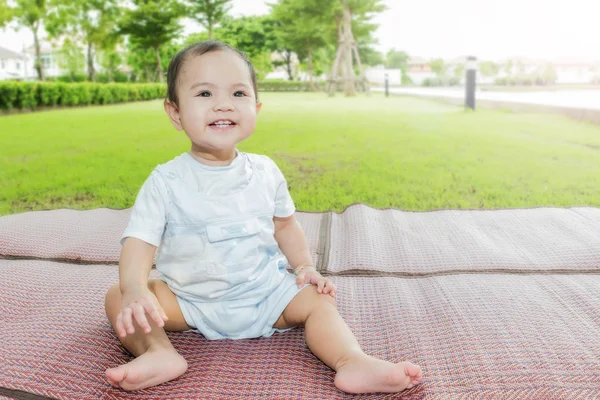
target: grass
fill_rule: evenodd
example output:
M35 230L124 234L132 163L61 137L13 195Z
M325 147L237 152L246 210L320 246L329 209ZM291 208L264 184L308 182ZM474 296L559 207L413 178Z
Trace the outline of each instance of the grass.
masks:
M380 94L354 98L327 98L321 94L281 94L265 93L257 130L251 138L240 145L240 150L270 155L278 164L286 176L298 209L311 211L340 210L357 201L379 208L392 207L409 210L591 205L600 207L600 127L578 122L560 116L517 114L498 111L465 112L460 108L408 97L384 97ZM81 108L0 117L0 211L2 215L30 210L63 208L86 209L101 207L126 208L133 204L138 189L154 167L189 149L188 137L171 127L159 101L110 106Z

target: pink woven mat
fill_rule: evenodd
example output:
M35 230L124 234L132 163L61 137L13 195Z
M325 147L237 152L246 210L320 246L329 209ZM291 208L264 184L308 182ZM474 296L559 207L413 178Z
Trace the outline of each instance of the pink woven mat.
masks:
M408 212L396 210L378 210L362 205L354 205L341 214L329 214L330 238L326 267L329 273L342 273L355 270L419 276L441 273L509 271L516 272L543 272L574 271L600 272L600 208L585 207L564 209L554 208L492 210L447 210L428 212Z
M127 225L131 209L117 210L103 208L84 211L65 209L29 212L0 217L0 255L12 257L36 258L85 262L117 263L119 259L121 236ZM298 213L297 218L305 230L311 251L315 263L317 259L316 251L319 239L320 214Z
M396 210L376 210L363 205L353 205L342 213L297 213L297 217L305 231L313 259L323 273L346 274L357 270L360 275L366 272L424 276L440 273L509 271L516 272L565 271L600 272L600 209L590 207L521 209L485 211L472 210L458 211L408 212ZM0 217L0 256L110 263L118 263L120 249L119 240L128 220L130 209L122 210L101 209L82 211L61 209L18 214Z
M419 399L499 398L506 399L598 399L600 383L600 275L516 275L468 274L422 278L364 277L332 277L338 286L338 308L367 353L392 361L411 360L421 365L425 373L425 383L400 396L378 394L356 397ZM140 398L144 399L282 398L340 399L354 397L337 391L333 384L333 372L312 355L305 345L302 328L265 339L208 341L194 332L169 334L174 345L189 362L189 371L178 380L133 394L114 389L104 381L104 369L130 360L111 329L103 311L103 298L108 287L117 281L117 268L113 265L82 265L33 260L0 260L0 387L28 392L57 399L103 398L108 399Z

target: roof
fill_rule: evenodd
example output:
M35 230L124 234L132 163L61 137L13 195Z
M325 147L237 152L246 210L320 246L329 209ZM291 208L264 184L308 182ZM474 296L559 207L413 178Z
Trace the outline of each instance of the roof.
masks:
M430 62L424 58L420 57L411 57L407 62L408 65L412 65L427 64Z
M27 60L27 57L24 55L5 48L4 47L0 47L0 59L16 59Z

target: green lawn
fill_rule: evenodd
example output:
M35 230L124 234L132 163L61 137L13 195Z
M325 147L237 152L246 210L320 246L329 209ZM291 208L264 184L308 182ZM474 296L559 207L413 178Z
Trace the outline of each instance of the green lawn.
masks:
M328 98L321 94L281 94L265 93L260 96L264 103L256 133L239 149L269 155L279 164L287 178L298 210L340 210L357 201L376 207L393 207L409 210L591 205L600 207L600 127L578 122L559 116L515 114L497 111L465 112L460 108L408 97L384 97L379 94L355 98ZM132 206L139 187L154 167L187 150L189 146L187 137L171 127L159 101L112 106L81 108L0 117L0 215L30 210L62 208L88 209L100 207L123 208Z

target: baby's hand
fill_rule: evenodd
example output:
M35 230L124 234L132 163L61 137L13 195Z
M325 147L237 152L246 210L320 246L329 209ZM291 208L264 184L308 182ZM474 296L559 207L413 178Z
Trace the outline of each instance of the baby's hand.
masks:
M117 317L116 322L115 330L118 335L123 338L128 334L135 334L135 328L133 323L134 319L146 334L151 331L151 327L146 317L146 312L158 326L163 328L164 322L168 319L164 310L161 306L153 292L145 286L132 292L123 293L121 310Z
M302 287L305 284L309 283L317 286L317 293L328 294L332 297L335 297L336 287L333 283L329 278L324 278L314 267L310 266L305 266L303 267L299 267L299 272L297 272L297 276L296 280L298 287Z

